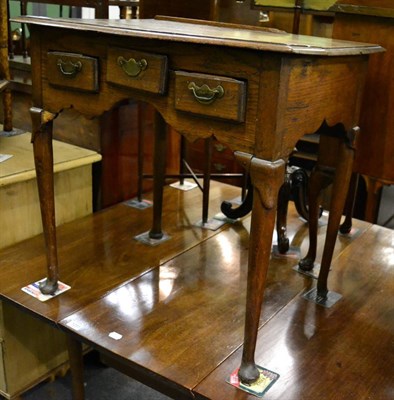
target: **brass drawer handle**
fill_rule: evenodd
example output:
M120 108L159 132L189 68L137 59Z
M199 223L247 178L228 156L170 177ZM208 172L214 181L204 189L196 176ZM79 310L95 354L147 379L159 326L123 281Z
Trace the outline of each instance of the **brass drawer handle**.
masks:
M217 99L221 98L224 94L224 88L219 84L216 88L212 89L206 84L204 84L200 87L195 84L195 82L190 82L187 89L191 90L194 97L199 103L208 105L212 103Z
M64 61L60 59L57 61L57 65L60 71L64 76L69 77L71 78L76 76L78 72L80 72L82 68L82 63L78 60L75 64L71 61Z
M226 169L226 166L224 164L218 163L214 163L213 165L215 170L219 172L221 172Z
M147 68L148 63L145 58L138 61L133 58L131 58L128 60L121 56L119 56L117 60L118 65L119 65L126 74L131 77L136 77L143 71Z
M218 143L214 145L215 149L219 152L221 152L225 151L227 147L220 143Z

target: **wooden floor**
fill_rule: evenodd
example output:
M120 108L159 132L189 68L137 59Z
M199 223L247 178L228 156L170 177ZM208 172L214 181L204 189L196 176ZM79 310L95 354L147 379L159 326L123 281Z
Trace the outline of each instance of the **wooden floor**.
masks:
M226 383L226 378L239 366L242 348L246 282L246 270L250 219L246 218L214 232L192 226L201 216L201 195L197 189L189 192L165 188L164 228L171 237L169 241L155 247L148 247L135 241L133 236L149 229L151 210L140 211L120 205L61 227L58 232L61 281L71 285L72 289L44 304L22 292L21 287L43 277L45 270L42 238L38 237L1 251L0 294L2 298L58 327L100 351L109 364L176 399L189 398L224 400L255 398ZM342 294L343 298L331 308L327 309L303 299L301 295L314 286L316 281L293 270L297 262L296 255L285 257L272 256L257 345L256 360L258 364L281 375L263 398L272 400L327 399L365 399L388 400L394 398L394 231L355 220L353 235L338 238L329 279L329 289ZM290 206L288 229L292 247L301 247L301 253L305 254L308 244L306 225ZM211 198L210 215L216 214L221 200L235 198L240 192L229 186L213 183ZM320 257L327 215L320 220L318 260Z

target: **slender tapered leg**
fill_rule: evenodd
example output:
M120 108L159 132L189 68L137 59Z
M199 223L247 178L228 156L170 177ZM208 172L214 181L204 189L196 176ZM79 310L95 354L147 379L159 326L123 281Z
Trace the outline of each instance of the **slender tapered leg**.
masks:
M12 131L13 127L12 118L12 96L10 88L6 88L3 93L3 115L4 113L3 129L6 133Z
M239 376L242 382L249 383L256 381L259 376L259 372L255 363L254 356L265 284L271 252L272 238L275 222L277 203L278 191L283 182L285 170L285 162L282 160L271 162L255 158L249 156L250 170L250 174L254 190L254 196L250 238L248 269L247 292L245 322L244 344L241 365L239 371ZM248 155L244 158L247 160Z
M365 213L364 217L365 221L373 223L377 222L379 206L380 196L381 198L381 192L384 185L384 182L379 179L365 175L363 175L366 184L367 192L367 198L365 208Z
M351 176L349 187L344 210L345 218L344 222L341 224L339 229L342 234L346 234L350 233L352 226L352 220L355 202L355 199L358 185L359 175L354 172Z
M352 170L354 155L354 149L347 144L344 140L339 147L339 160L337 165L333 184L332 193L328 223L324 248L323 252L321 266L317 286L317 295L322 298L326 297L328 292L327 285L327 281L336 239L345 202L349 186Z
M84 400L85 396L84 391L83 366L83 360L82 343L74 339L69 335L67 335L67 346L69 357L70 367L72 378L72 386L73 400Z
M181 135L180 140L180 160L179 167L180 179L179 181L181 186L182 184L183 186L185 177L184 176L186 172L185 164L184 164L186 156L186 148L187 146L186 139L185 137Z
M212 142L213 136L208 138L204 139L204 150L205 148L204 157L205 155L204 162L204 167L203 190L203 197L202 218L202 224L206 224L208 220L209 202L210 186L211 174L212 152Z
M42 222L46 246L47 270L47 279L40 287L42 294L52 294L58 289L58 276L59 278L58 265L56 235L55 212L54 189L53 162L52 135L53 121L55 115L34 107L30 109L32 121L32 127L33 131L32 138L35 166L37 177L37 182L39 194Z
M167 131L167 124L159 113L155 111L155 121L154 152L154 171L153 206L153 222L152 227L149 233L149 238L154 239L160 239L163 237L162 226L162 216L163 192L165 181L166 155Z
M138 103L137 102L138 118L138 143L137 166L138 175L137 184L137 198L138 202L142 202L143 188L143 179L144 157L144 133L141 122L144 117L142 111L142 104Z

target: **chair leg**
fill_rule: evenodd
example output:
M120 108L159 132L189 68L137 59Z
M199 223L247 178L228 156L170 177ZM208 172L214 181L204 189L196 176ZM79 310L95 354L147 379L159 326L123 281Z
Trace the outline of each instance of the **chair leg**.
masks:
M278 249L279 253L284 254L289 250L289 240L287 237L287 221L288 205L290 197L291 189L291 183L289 174L286 171L285 176L285 180L282 186L280 187L278 195L278 201L277 212L276 225L277 235Z
M241 218L245 216L252 211L253 201L253 187L251 183L250 177L246 171L247 179L247 188L246 195L243 200L243 201L239 207L232 209L232 203L227 201L223 201L221 205L221 212L227 217L233 219Z
M307 254L299 263L299 268L304 271L311 271L314 266L314 262L316 258L317 241L318 221L320 209L320 194L323 188L327 187L332 179L332 170L327 170L323 167L317 164L311 174L309 181L309 195L308 193L309 213L308 219L309 225L309 248Z
M307 202L308 190L308 180L309 182L308 176L306 172L303 168L298 168L291 172L290 177L291 189L291 193L296 209L299 215L307 221L309 217L308 212Z

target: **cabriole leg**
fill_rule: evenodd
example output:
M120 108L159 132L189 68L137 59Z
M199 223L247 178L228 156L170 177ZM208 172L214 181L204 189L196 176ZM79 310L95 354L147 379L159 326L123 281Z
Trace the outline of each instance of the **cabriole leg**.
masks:
M259 372L255 363L254 357L262 303L264 292L271 251L272 238L275 222L277 203L278 191L283 182L285 170L285 162L282 160L272 162L254 158L245 154L245 160L249 156L250 170L250 174L254 191L254 196L249 249L247 290L244 345L241 366L239 370L239 376L242 382L249 383L256 381L259 376Z
M42 294L51 294L55 293L58 287L58 280L59 276L58 267L55 214L54 186L53 165L52 132L55 115L38 108L33 107L30 110L32 121L32 138L35 166L36 170L42 220L43 229L46 246L47 272L47 278L40 287Z
M340 144L339 153L339 158L334 179L332 191L333 195L331 199L329 216L325 242L319 276L317 286L317 295L323 298L327 297L328 290L327 287L327 280L331 263L337 235L345 203L351 177L354 155L354 150L344 141Z

